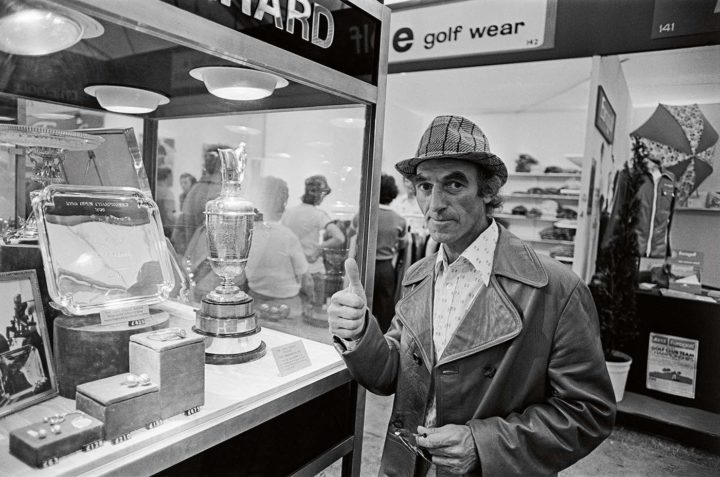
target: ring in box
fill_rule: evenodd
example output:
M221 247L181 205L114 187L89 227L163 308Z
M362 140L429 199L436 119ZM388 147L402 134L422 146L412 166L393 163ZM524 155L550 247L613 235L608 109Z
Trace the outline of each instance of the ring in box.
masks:
M76 403L77 409L102 421L105 426L105 439L117 443L127 439L129 433L143 427L151 428L161 423L160 410L159 389L157 384L151 382L139 383L135 375L126 373L82 384L77 386Z
M188 332L180 327L137 334L130 336L129 357L129 368L131 373L137 374L146 373L150 380L158 384L160 391L161 418L165 419L171 416L185 412L186 416L194 413L204 402L205 343L203 337Z
M148 307L166 300L174 285L173 267L164 236L158 206L140 190L128 187L88 186L54 184L46 187L32 201L38 224L38 235L49 293L55 307L65 314L55 322L55 351L59 362L60 395L73 398L76 384L114 375L129 370L127 348L131 334L167 327L167 318L161 323L149 314Z
M11 431L10 436L9 449L11 453L26 463L36 467L45 467L55 464L61 457L79 450L90 450L102 445L103 433L103 423L96 419L81 412L77 411L61 415L51 416L39 422Z

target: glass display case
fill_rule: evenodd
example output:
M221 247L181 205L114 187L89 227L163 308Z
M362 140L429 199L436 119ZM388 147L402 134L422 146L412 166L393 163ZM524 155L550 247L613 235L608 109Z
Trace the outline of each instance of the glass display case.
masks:
M252 244L243 270L233 283L253 299L258 326L270 333L269 348L277 331L317 343L330 344L326 312L329 297L343 286L343 260L352 253L356 257L367 289L372 290L376 220L371 204L378 202L389 10L376 1L243 2L186 0L150 0L142 2L17 0L0 5L0 122L102 135L109 141L125 141L134 147L105 147L66 154L56 182L92 186L131 186L147 194L147 177L176 273L190 290L183 298L176 289L165 305L179 315L193 316L202 299L220 283L220 276L212 272L205 205L221 193L220 150L244 144L247 158L239 194L252 204ZM254 421L258 424L307 406L332 392L345 420L340 433L296 459L294 471L310 464L319 470L333 459L344 457L343 472L357 474L362 425L363 396L341 365L317 391L305 391ZM0 136L0 197L0 222L3 234L21 226L30 213L30 191L46 186L34 180L26 146ZM5 243L0 248L0 271L23 266L23 261L5 259L21 247L29 269L37 266L38 245ZM36 15L46 20L19 34L17 25ZM148 473L182 461L188 454L150 465ZM189 447L192 454L211 447L207 442ZM60 255L75 256L82 251L56 249ZM255 428L247 425L229 433L230 437ZM45 264L45 272L61 264ZM50 32L50 24L63 27Z

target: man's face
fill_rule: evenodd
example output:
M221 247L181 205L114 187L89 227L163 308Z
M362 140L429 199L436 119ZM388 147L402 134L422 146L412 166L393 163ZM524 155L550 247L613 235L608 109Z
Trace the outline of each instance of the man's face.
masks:
M192 185L190 178L186 177L182 177L180 181L182 189L186 192L189 191Z
M478 179L476 166L468 162L451 159L435 159L422 162L417 168L417 176L415 182L418 203L424 215L430 235L436 241L444 244L455 252L460 253L477 238L482 231L490 224L484 207L491 199L478 196Z

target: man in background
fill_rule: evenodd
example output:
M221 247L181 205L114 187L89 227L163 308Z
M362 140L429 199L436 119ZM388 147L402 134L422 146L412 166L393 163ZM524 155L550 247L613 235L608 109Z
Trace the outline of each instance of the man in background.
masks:
M175 222L175 214L176 212L174 196L172 191L173 179L172 169L165 167L160 167L157 171L157 185L155 193L155 201L158 206L165 236L169 238L172 236L173 226Z
M405 219L390 207L390 203L397 197L398 189L392 176L382 173L381 178L378 217L378 224L372 312L377 319L383 333L389 329L394 314L396 281L396 265L399 253L405 248L405 243L407 224ZM353 228L357 231L358 223L358 215L353 218Z
M197 180L192 174L186 172L180 175L180 183L182 191L179 197L179 208L181 212L183 209L184 203L188 193L195 184L196 184Z
M199 227L204 225L204 211L207 202L220 194L221 188L221 160L217 149L231 149L227 146L217 145L208 148L203 157L203 171L200 179L188 193L181 213L172 236L172 243L179 255L186 253L188 245Z
M322 210L319 206L331 191L326 179L323 175L315 175L305 179L305 192L301 199L302 203L286 211L280 222L294 232L300 241L307 260L310 265L310 274L321 274L325 272L322 259L322 248L342 248L345 244L345 236L338 226L334 223L326 211Z

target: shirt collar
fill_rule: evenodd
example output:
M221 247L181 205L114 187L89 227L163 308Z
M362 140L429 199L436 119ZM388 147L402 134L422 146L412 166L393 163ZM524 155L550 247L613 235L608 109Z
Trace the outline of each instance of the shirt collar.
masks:
M389 205L381 204L379 204L379 209L386 210L393 210Z
M484 284L488 287L492 270L495 249L498 241L499 231L498 227L494 219L491 219L491 223L461 254L458 260L464 259L480 274ZM435 264L436 275L442 270L447 269L448 265L446 254L444 249L444 245L440 245Z

